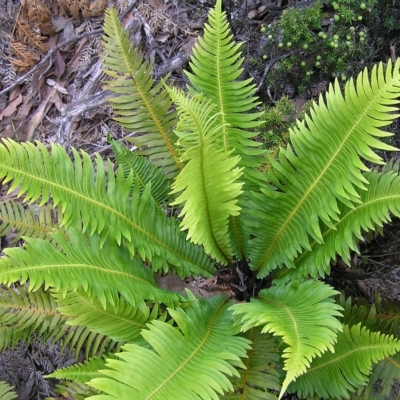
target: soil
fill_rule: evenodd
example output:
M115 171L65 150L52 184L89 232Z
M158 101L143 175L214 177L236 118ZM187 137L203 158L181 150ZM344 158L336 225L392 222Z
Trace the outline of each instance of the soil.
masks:
M113 138L122 141L132 135L123 131L112 119L111 111L106 105L105 98L111 94L101 89L104 78L99 60L105 6L117 8L123 25L128 29L134 46L139 46L146 57L154 61L154 76L158 78L170 73L170 79L183 88L187 82L182 70L187 68L191 50L213 5L211 0L89 0L90 7L73 10L62 9L55 0L0 0L0 137L23 141L39 140L47 144L58 143L68 149L73 147L84 150L92 155L96 152L112 158L112 152L106 141L106 133L110 133ZM360 244L360 254L353 257L351 269L339 260L333 265L329 283L345 293L372 302L380 296L383 302L400 302L400 221L395 219L384 230L384 236L377 236ZM243 78L253 77L261 99L272 104L271 97L263 83L275 62L266 63L262 61L265 38L259 30L262 23L273 23L287 7L303 7L314 4L316 0L226 0L224 6L233 29L235 40L244 44L245 56ZM45 383L41 375L49 373L52 367L71 364L72 358L55 348L51 353L47 346L34 341L29 345L0 355L0 378L19 386L19 400L26 400L54 396L54 382ZM16 21L21 25L26 17L35 29L24 36L18 29ZM400 125L397 120L391 129L395 134L393 145L400 147ZM300 97L298 93L293 93L294 101L302 105L311 95ZM36 3L37 11L31 9L25 16L23 8ZM45 5L51 12L47 19L40 5Z

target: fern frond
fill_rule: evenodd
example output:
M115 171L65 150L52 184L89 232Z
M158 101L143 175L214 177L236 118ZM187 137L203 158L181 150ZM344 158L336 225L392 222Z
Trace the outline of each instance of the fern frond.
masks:
M359 253L358 246L358 241L363 239L363 233L376 230L377 225L382 227L384 223L391 222L390 214L400 217L400 186L399 161L395 165L389 163L382 172L376 169L363 174L368 186L368 190L355 190L359 193L361 202L351 208L342 203L338 205L340 216L331 227L321 224L321 232L323 239L323 244L313 241L309 244L311 251L304 251L294 262L295 268L287 271L284 275L285 280L310 275L316 279L330 273L330 262L338 254L346 264L350 266L350 250Z
M54 241L58 244L58 248L44 240L27 238L27 245L23 248L9 248L4 251L7 256L0 259L0 282L8 285L18 281L24 283L29 280L29 289L33 291L39 288L44 284L46 288L51 287L65 295L69 289L77 290L80 286L86 291L90 299L96 298L105 309L107 303L114 305L118 304L120 294L130 304L135 305L147 299L170 305L182 296L158 289L151 272L138 258L131 259L129 252L114 243L105 242L101 251L100 248L100 238L96 235L90 236L88 245L84 236L78 231L68 230L69 241L59 233L54 234Z
M127 179L132 170L134 178L138 181L141 192L142 193L148 183L151 183L151 194L156 202L160 205L166 201L168 197L169 188L169 184L167 180L160 170L153 163L149 162L147 158L140 156L136 153L129 150L119 142L111 139L111 144L115 157L116 162L119 167L123 169L125 178Z
M14 390L14 388L7 383L3 381L0 381L0 398L3 400L11 400L17 398L17 394Z
M54 342L59 341L62 345L62 350L68 346L71 352L74 351L77 357L84 344L85 346L86 356L93 355L106 350L109 351L115 347L115 343L103 335L93 334L87 329L83 327L78 329L67 324L68 317L61 315L57 310L57 304L49 293L40 289L30 293L27 287L18 285L13 288L4 289L0 289L0 349L4 349L9 346L14 347L19 340L30 341L32 337L40 336L45 341L50 339Z
M125 302L123 298L117 299L116 304L104 308L102 304L95 298L90 299L85 292L79 290L75 292L68 292L65 296L61 294L53 294L57 301L57 309L61 314L69 317L68 321L68 325L75 326L85 326L91 331L105 335L115 341L126 342L135 342L142 339L140 334L141 330L146 328L146 324L157 317L158 309L156 304L151 311L145 303L139 303L135 308L130 304Z
M304 397L316 395L325 398L327 397L340 399L349 397L350 393L367 384L368 378L372 371L372 364L377 362L399 351L400 349L400 342L392 336L371 332L359 324L351 328L344 326L343 332L338 333L337 342L334 348L334 353L330 351L326 352L320 357L313 360L310 367L305 374L299 377L289 388L290 392L296 391L299 396Z
M32 202L40 199L40 205L46 204L51 195L54 202L62 211L62 225L82 228L84 232L99 233L103 242L107 237L115 238L119 244L123 238L132 254L139 253L142 258L151 261L154 270L162 269L168 272L171 263L180 276L196 275L211 276L215 269L200 247L187 242L175 219L169 218L155 206L149 187L140 195L138 184L134 185L132 173L126 180L122 169L114 176L111 161L108 161L108 175L106 175L103 161L99 155L93 164L87 153L83 152L79 155L77 151L73 150L75 162L71 161L67 153L61 146L53 145L51 154L39 141L37 147L30 143L19 144L7 139L0 147L0 177L4 177L5 182L13 181L10 190L19 189L19 196L25 194L25 201ZM131 199L128 198L133 185L136 188Z
M256 237L251 243L251 266L257 273L258 277L264 277L270 271L284 264L288 267L293 267L293 261L303 249L310 250L310 238L321 244L324 239L321 231L320 222L332 228L340 213L338 202L343 203L350 208L361 203L360 196L356 189L366 190L368 182L359 170L367 170L360 158L376 163L382 163L380 157L374 153L372 149L396 150L394 148L376 139L392 135L378 129L391 123L398 116L391 111L397 110L391 105L398 104L397 98L400 90L400 58L393 69L389 60L385 73L381 64L373 69L369 80L367 69L358 75L356 86L351 79L347 84L343 98L338 82L327 92L325 105L322 96L306 120L290 131L290 137L293 148L281 149L278 161L271 158L271 167L268 173L272 183L276 186L277 191L263 189L263 193L256 194L252 208L257 216L268 215L255 224L254 229Z
M92 379L104 376L106 376L98 371L105 368L106 362L105 357L110 358L115 358L112 353L101 358L99 357L93 357L87 360L82 363L77 364L63 368L57 370L51 374L46 376L48 378L54 378L62 380L70 380L79 383L86 383Z
M59 210L48 206L39 208L32 206L24 207L21 203L11 200L0 203L0 218L1 222L0 229L0 236L5 236L12 230L16 231L16 235L13 238L13 242L16 242L24 236L40 238L46 238L48 234L55 229L60 230L60 225Z
M88 398L100 392L92 388L85 384L65 381L60 384L56 385L55 392L66 398L70 398L74 400L83 400Z
M209 101L205 102L200 94L190 98L176 90L170 90L171 96L177 105L180 119L178 124L176 133L180 137L178 144L184 151L181 158L185 163L185 167L179 174L173 184L171 194L181 193L172 205L184 205L179 217L184 217L181 226L183 230L188 230L188 239L203 245L206 252L225 265L231 259L232 253L229 242L228 225L230 216L239 214L239 209L236 198L241 194L242 183L237 182L241 174L241 169L237 168L239 156L232 157L230 152L219 150L216 144L222 139L220 133L220 126L213 126L213 108Z
M240 377L232 377L231 381L234 387L234 394L229 394L225 395L220 399L227 400L277 400L277 394L280 390L279 375L276 367L279 361L279 356L275 340L270 334L261 334L261 329L257 328L252 328L243 335L252 342L251 347L247 352L248 357L245 361L246 370L239 369Z
M138 50L133 49L127 32L123 30L118 19L118 15L115 9L107 9L105 16L103 44L105 54L101 56L105 73L114 79L104 82L107 89L117 93L117 97L107 99L118 117L114 119L126 129L143 134L140 138L135 139L140 146L147 146L147 150L143 152L158 166L163 167L163 171L173 176L182 168L175 150L175 137L173 130L176 118L176 111L170 111L171 100L161 81L157 85L151 76L152 65L146 62Z
M88 384L106 393L104 395L94 396L92 400L125 400L150 398L163 400L168 399L185 400L198 398L217 399L217 393L221 394L233 388L226 375L239 375L234 367L244 367L239 357L245 357L250 344L246 339L236 336L237 330L233 326L228 308L230 304L222 297L215 296L206 300L200 299L191 307L184 309L168 310L179 327L174 327L165 322L153 321L148 325L149 329L142 332L144 339L152 346L153 350L131 344L124 345L123 352L116 354L120 360L107 360L107 369L101 370L109 378L98 378L93 380Z
M283 395L289 384L306 371L313 359L329 349L333 350L333 345L336 340L336 332L342 330L342 324L335 318L340 315L341 308L330 297L339 292L320 282L310 280L302 283L292 282L287 285L276 286L260 291L258 299L254 298L250 303L237 304L232 307L234 315L240 315L236 322L241 324L241 330L245 331L256 326L263 326L262 333L272 332L276 335L282 336L284 341L289 346L283 351L284 365L284 370L288 372L283 383L279 399Z
M261 113L247 113L258 105L257 98L253 96L255 86L250 79L239 81L237 79L243 71L242 65L243 61L240 51L241 44L234 44L225 12L222 12L222 0L217 0L216 5L209 13L209 19L204 28L204 37L200 37L193 50L193 54L189 63L192 71L186 73L193 87L188 86L192 93L202 93L215 107L216 120L215 125L220 126L222 138L220 145L226 153L233 150L233 155L240 155L239 166L255 168L259 166L262 158L259 156L265 152L260 149L260 143L253 140L258 134L252 130L262 123L258 120Z

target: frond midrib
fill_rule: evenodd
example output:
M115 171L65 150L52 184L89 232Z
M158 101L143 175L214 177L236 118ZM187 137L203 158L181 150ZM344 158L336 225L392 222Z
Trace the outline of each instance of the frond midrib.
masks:
M348 139L353 133L358 124L363 118L380 97L380 93L388 92L384 89L391 87L392 85L387 83L385 79L385 84L369 102L369 105L363 108L364 112L361 115L353 124L347 135L344 138L331 159L323 169L314 182L308 189L297 203L292 212L287 217L276 234L271 243L264 253L259 264L256 269L256 273L259 273L279 239L282 232L286 230L292 219L303 205L309 196L319 184L336 159L347 142Z
M344 217L334 223L332 227L336 227L341 224L353 215L353 213L358 212L364 207L368 207L374 204L377 204L381 202L385 202L391 199L396 199L400 200L400 195L395 195L387 196L383 198L382 197L365 202L363 204L357 205L355 209L349 210ZM297 264L310 252L306 250L295 260L295 264ZM322 239L335 230L333 228L329 228L322 233ZM319 243L314 240L310 244L310 248L312 249Z
M41 182L45 186L51 186L67 193L66 200L68 196L81 198L86 202L91 203L100 209L100 208L111 214L113 214L120 218L128 224L135 230L139 232L158 245L177 257L177 258L197 266L201 269L205 268L199 265L192 260L190 260L176 251L176 247L171 247L146 231L123 214L117 211L117 210L91 198L83 195L66 187L56 183L18 169L13 169L8 166L3 164L2 167L5 171L15 172L20 175L26 176L29 179Z

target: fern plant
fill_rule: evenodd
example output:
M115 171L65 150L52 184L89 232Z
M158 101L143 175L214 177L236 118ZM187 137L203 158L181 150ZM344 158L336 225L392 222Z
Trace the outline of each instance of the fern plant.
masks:
M338 296L339 292L322 281L330 272L330 262L339 254L347 264L363 233L378 229L394 215L400 216L400 179L398 162L384 163L375 150L396 150L379 139L390 135L381 129L397 117L395 106L400 92L400 63L380 65L348 82L343 94L337 82L331 86L325 100L321 97L304 121L290 131L290 144L274 158L258 143L256 129L260 122L252 80L240 80L242 59L239 45L233 43L226 17L218 0L191 58L187 93L172 87L166 81L154 82L151 73L152 66L130 45L127 33L121 28L115 10L106 11L103 64L105 73L111 77L104 85L119 95L109 100L119 124L138 133L134 140L142 149L134 154L112 140L117 165L72 149L72 160L63 148L53 144L50 151L40 143L18 143L5 139L0 146L0 177L18 197L23 196L27 209L10 200L1 207L2 235L15 228L25 240L23 247L5 249L0 261L1 301L1 345L3 349L37 332L44 338L58 339L78 351L85 347L88 360L55 372L50 376L76 382L60 387L60 392L94 400L155 399L275 399L294 391L301 397L345 398L370 393L369 376L384 383L380 391L385 394L399 375L398 359L400 348L396 317L389 324L386 318ZM208 298L170 291L156 285L155 274L175 274L182 278L199 276L214 283L222 279L221 270L227 271L235 296L214 295Z

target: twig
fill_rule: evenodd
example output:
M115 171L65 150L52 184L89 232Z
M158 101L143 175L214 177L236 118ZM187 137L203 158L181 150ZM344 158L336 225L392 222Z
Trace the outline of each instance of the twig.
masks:
M12 90L20 84L24 82L28 77L34 73L43 65L59 50L64 47L85 37L95 34L102 33L104 29L100 28L89 32L86 32L65 41L51 48L41 61L36 64L33 68L23 75L17 79L9 86L1 91L0 92L0 96Z
M258 93L264 84L266 78L273 66L280 60L288 57L294 54L295 52L293 51L289 53L288 53L273 59L266 65L263 75L254 93Z

